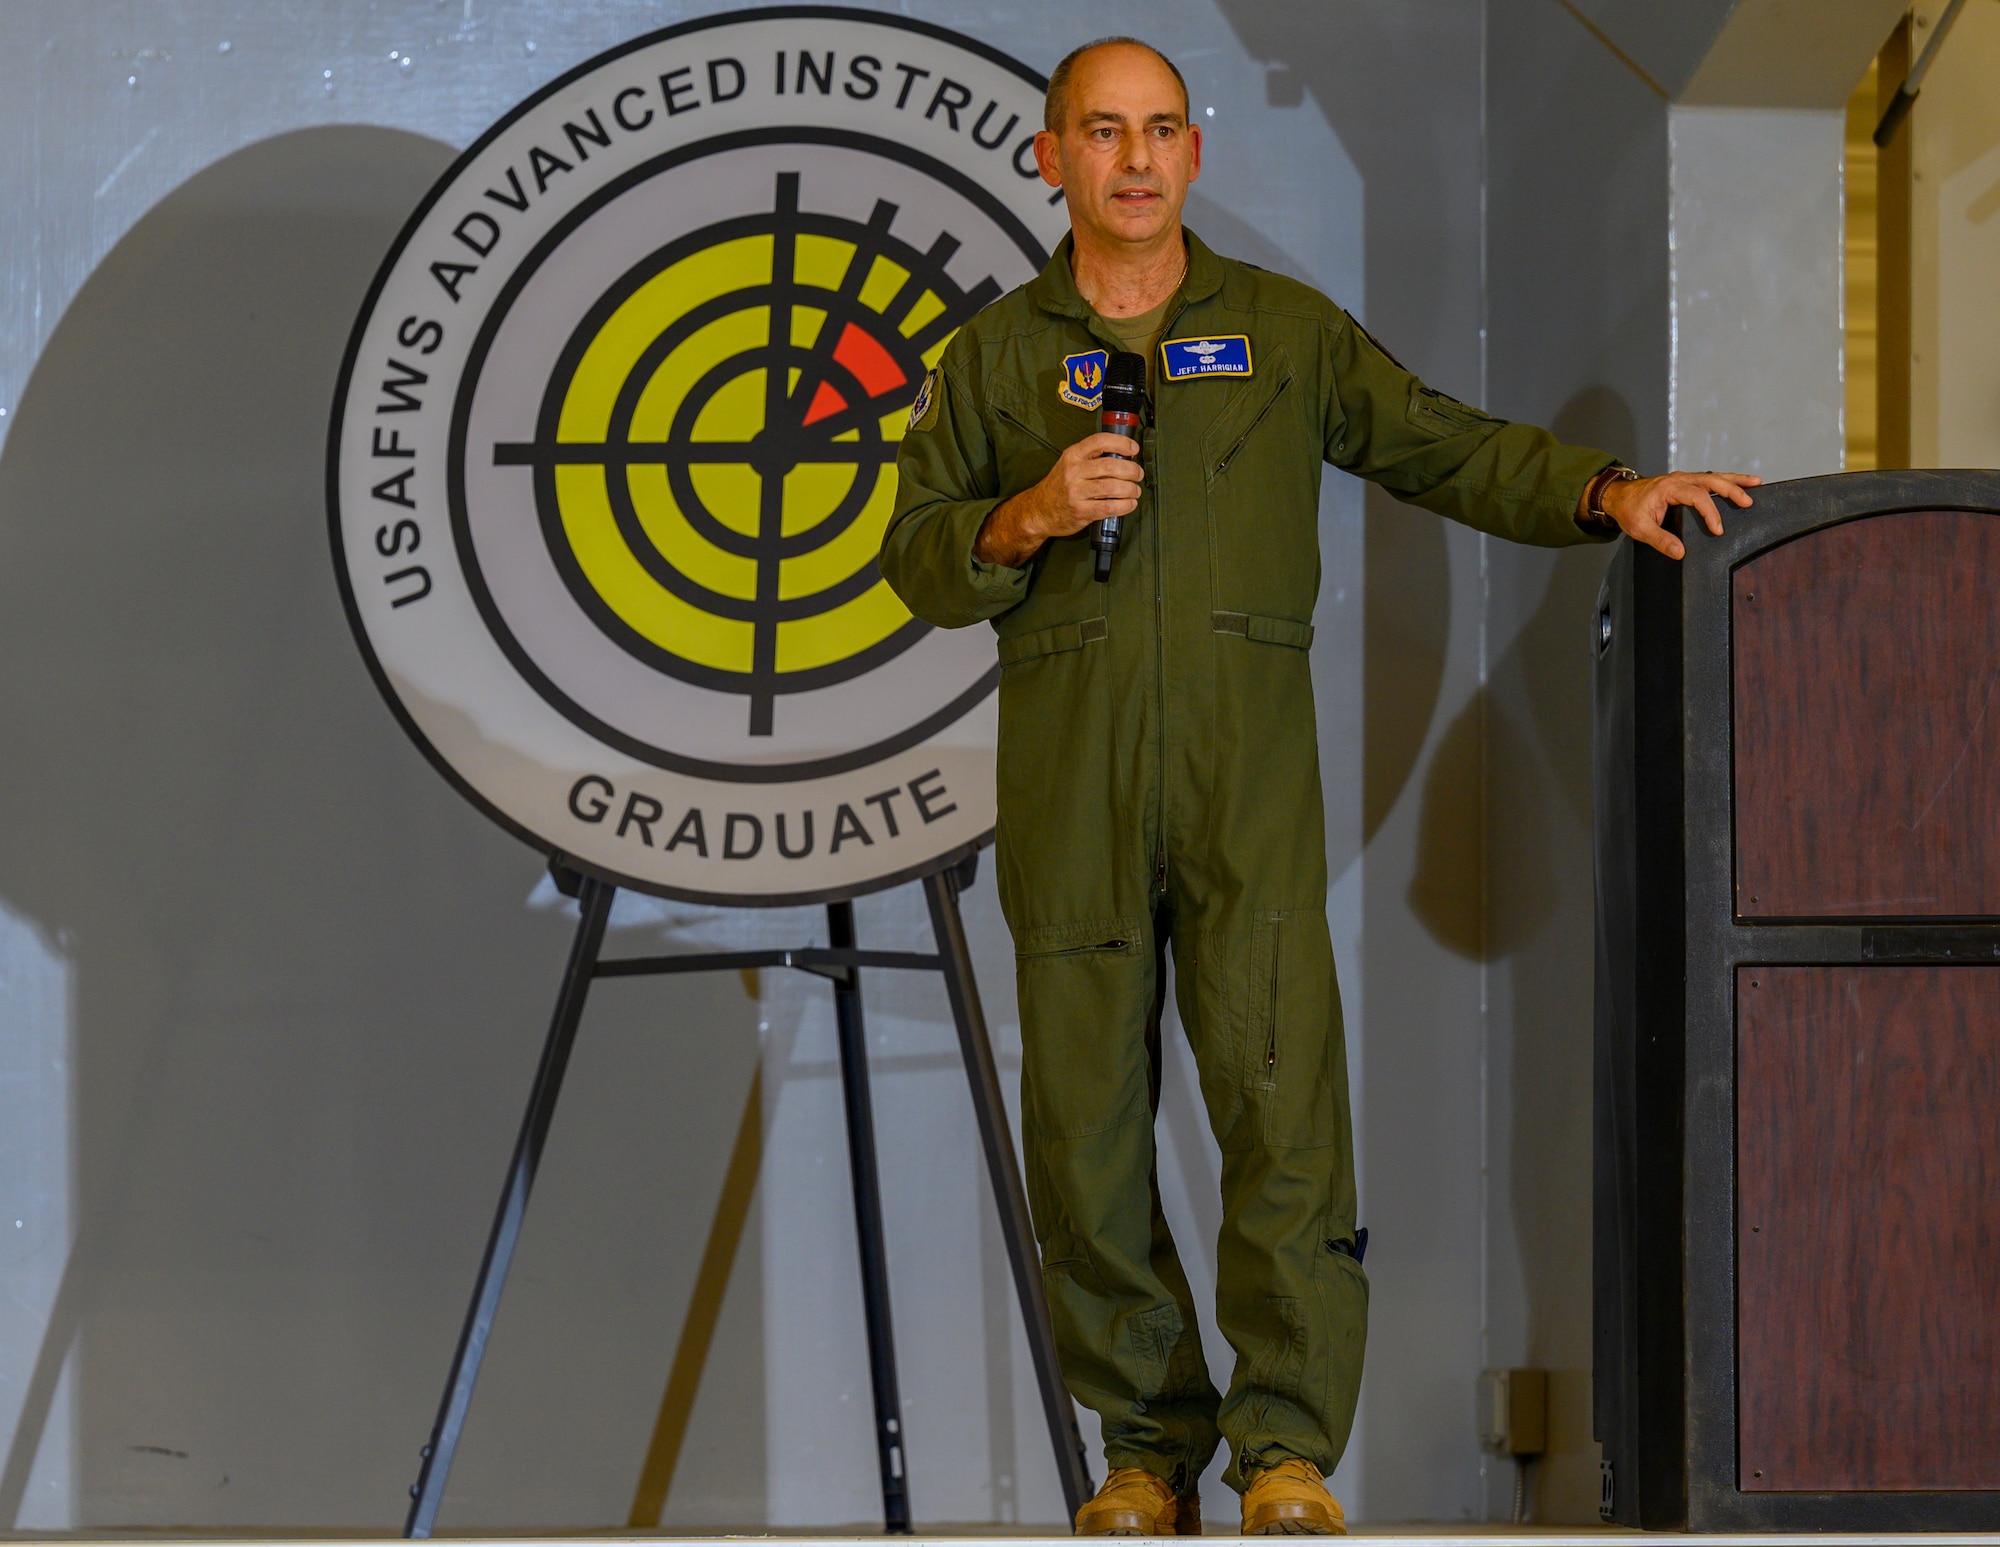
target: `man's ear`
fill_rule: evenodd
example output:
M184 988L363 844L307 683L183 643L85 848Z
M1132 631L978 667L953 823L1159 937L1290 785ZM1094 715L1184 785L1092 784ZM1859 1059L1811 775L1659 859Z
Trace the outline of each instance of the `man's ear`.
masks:
M1045 183L1052 187L1061 187L1063 183L1059 137L1045 129L1037 131L1034 137L1034 154L1037 167Z
M1190 121L1187 129L1190 145L1190 168L1188 181L1192 183L1199 178L1201 170L1202 146L1202 132L1199 126Z

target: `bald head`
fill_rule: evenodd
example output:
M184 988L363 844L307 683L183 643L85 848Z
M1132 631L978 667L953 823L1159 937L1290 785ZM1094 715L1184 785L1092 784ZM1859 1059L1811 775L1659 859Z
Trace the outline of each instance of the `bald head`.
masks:
M1091 41L1073 50L1060 61L1050 76L1045 96L1044 128L1051 134L1062 135L1077 110L1074 83L1080 66L1087 68L1093 62L1111 62L1099 57L1105 53L1129 54L1133 52L1150 57L1171 76L1180 97L1183 121L1189 114L1189 100L1185 81L1177 67L1160 50L1138 39L1127 36L1112 36Z

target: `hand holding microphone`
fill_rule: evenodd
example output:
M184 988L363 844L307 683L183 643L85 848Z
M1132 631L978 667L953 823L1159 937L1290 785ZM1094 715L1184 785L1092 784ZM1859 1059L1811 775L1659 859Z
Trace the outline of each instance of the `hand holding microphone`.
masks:
M1139 441L1143 416L1146 373L1145 358L1135 352L1112 352L1106 368L1100 411L1100 431ZM1122 538L1122 515L1107 515L1094 523L1090 541L1095 554L1094 579L1099 582L1107 582ZM1123 457L1122 453L1112 452L1107 455Z
M1099 421L1114 411L1131 416L1115 430L1101 429L1065 449L1041 481L1001 502L990 512L975 538L973 553L978 562L1019 568L1027 564L1048 541L1091 529L1098 579L1105 578L1122 531L1122 518L1137 508L1144 471L1138 459L1139 416L1143 413L1144 360L1139 355L1122 353L1110 356ZM1103 524L1113 527L1109 550L1099 544Z

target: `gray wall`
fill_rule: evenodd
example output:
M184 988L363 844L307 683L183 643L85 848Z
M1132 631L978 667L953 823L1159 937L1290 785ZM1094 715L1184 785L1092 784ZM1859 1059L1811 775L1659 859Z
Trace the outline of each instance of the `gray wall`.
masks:
M402 739L361 669L332 585L321 494L324 429L340 347L373 268L404 214L453 153L532 88L620 39L722 6L601 0L385 0L381 4L15 0L0 20L0 770L0 1527L391 1528L428 1425L567 944L570 916L530 854L463 805ZM1556 1446L1541 1484L1542 1518L1594 1519L1595 1457L1588 1435L1589 810L1584 630L1604 550L1534 553L1489 542L1332 475L1321 515L1326 568L1315 651L1337 949L1348 1011L1374 1322L1360 1423L1335 1485L1361 1520L1503 1518L1513 1480L1476 1450L1472 1382L1482 1364L1532 1362L1557 1370ZM1669 230L1762 153L1755 129L1701 160L1670 105L1706 68L1732 8L1512 0L1194 0L1170 8L1116 5L1089 26L1153 36L1185 69L1211 151L1189 218L1216 246L1320 284L1436 386L1657 468L1698 426L1675 406L1726 369L1726 351L1676 355ZM822 985L773 975L607 985L594 997L443 1520L447 1529L613 1527L627 1520L677 1351L702 1369L665 1527L856 1526L877 1508L829 1007ZM875 974L867 988L915 1506L921 1522L1056 1523L1061 1513L939 989ZM1216 1157L1177 1043L1162 1112L1161 1189L1199 1294L1213 1280ZM627 898L613 922L620 949L802 941L821 927L809 910L743 916ZM1066 8L1023 0L925 0L906 9L993 41L1043 70L1084 34ZM1018 1068L1009 942L985 878L966 901L1007 1082ZM1824 388L1825 297L1802 310L1734 303L1776 339L1805 338L1770 387ZM1828 190L1809 183L1762 272L1784 276L1823 232ZM905 890L860 905L866 940L924 944L921 902ZM1825 425L1806 414L1772 469L1807 471ZM1818 165L1810 127L1785 142L1793 171Z
M1775 0L1659 6L1643 0L1575 0L1574 4L1495 3L1488 7L1490 407L1615 453L1644 470L1726 468L1778 479L1837 472L1842 462L1841 107L1896 18L1883 0L1833 0L1806 8ZM1486 1106L1489 1166L1487 1360L1551 1370L1551 1450L1535 1478L1542 1519L1590 1519L1599 1483L1590 1432L1589 1174L1591 874L1587 625L1608 549L1578 549L1552 555L1488 544L1490 673L1481 706L1489 1036L1495 1051ZM1500 1512L1511 1477L1496 1469L1484 1494L1489 1513Z
M1490 1139L1487 1361L1545 1367L1551 1372L1551 1452L1536 1470L1540 1519L1592 1519L1599 1482L1590 1419L1590 1055L1592 906L1587 628L1609 548L1574 548L1553 554L1488 543L1490 668L1482 697L1487 883L1482 887L1494 1056L1485 1109ZM1616 454L1649 473L1666 467L1669 358L1666 120L1661 98L1558 5L1495 6L1489 59L1491 407ZM1511 1468L1498 1464L1487 1477L1486 1507L1498 1514L1512 1488Z

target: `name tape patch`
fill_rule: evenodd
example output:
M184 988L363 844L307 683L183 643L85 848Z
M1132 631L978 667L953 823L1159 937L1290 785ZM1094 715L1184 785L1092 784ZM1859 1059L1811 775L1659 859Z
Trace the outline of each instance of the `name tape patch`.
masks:
M1058 394L1065 403L1088 410L1096 410L1101 406L1104 375L1108 362L1108 351L1099 349L1065 357L1063 378L1058 387Z
M1241 335L1168 340L1161 344L1163 374L1171 381L1211 375L1248 376L1254 372L1249 338Z

